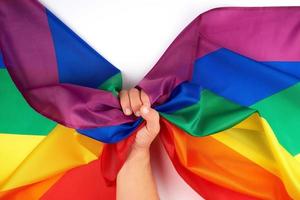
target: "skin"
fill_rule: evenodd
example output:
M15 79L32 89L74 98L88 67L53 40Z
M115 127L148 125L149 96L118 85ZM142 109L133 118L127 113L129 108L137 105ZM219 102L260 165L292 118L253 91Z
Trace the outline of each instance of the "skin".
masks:
M137 116L141 116L146 121L146 125L139 130L136 135L135 141L132 146L128 157L118 174L117 179L117 200L159 200L156 183L152 173L150 158L150 146L152 142L158 134L160 130L159 115L157 111L151 108L150 100L146 93L135 88L128 90L122 90L119 94L121 107L125 115L129 115L133 114Z

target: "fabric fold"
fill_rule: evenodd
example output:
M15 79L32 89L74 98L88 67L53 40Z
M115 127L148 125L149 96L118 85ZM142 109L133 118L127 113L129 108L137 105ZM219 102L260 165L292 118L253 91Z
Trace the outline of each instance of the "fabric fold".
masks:
M300 53L299 49L300 37L300 7L228 7L212 9L196 17L176 38L153 67L135 87L143 90L149 95L152 107L160 113L162 130L159 136L174 166L183 179L205 199L282 199L300 199L299 166L300 145L298 143L300 129L298 125L300 118L299 101ZM0 171L6 175L0 181L0 197L16 198L35 190L39 191L34 198L42 198L46 199L67 197L61 192L64 188L73 199L79 199L86 195L95 199L101 197L101 193L108 199L114 199L116 176L127 156L136 133L145 123L141 117L125 116L122 112L117 94L122 88L122 72L98 53L52 13L36 0L1 0L0 5L0 79L0 142L24 142L22 149L27 152L12 151L9 144L0 145L0 157L5 158L9 154L14 158L0 165ZM68 185L72 179L79 181L76 186L86 191L73 191ZM80 184L82 180L87 181L87 186ZM98 169L96 177L90 175ZM95 191L96 184L100 191ZM31 178L27 174L35 174Z

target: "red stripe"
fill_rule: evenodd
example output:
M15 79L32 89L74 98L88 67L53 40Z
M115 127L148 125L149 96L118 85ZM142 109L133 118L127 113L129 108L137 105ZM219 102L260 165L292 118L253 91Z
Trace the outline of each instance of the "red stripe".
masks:
M109 200L114 200L115 198L116 189L114 185L110 186L107 185L102 173L100 169L101 161L100 159L92 162L86 165L79 167L73 169L68 172L54 185L43 195L41 199L46 200L78 200L102 200L100 199Z

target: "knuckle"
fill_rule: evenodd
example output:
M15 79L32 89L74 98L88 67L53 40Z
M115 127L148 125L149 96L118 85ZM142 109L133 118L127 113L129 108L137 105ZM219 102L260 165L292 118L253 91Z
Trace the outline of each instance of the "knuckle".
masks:
M134 107L138 107L140 104L139 99L135 98L130 99L131 101L131 105Z
M134 94L139 92L139 90L135 88L131 88L129 91L130 94Z
M148 97L146 93L142 90L141 91L141 97L146 98Z
M130 99L126 98L126 95L125 97L121 97L120 102L122 107L123 106L128 106L129 104L129 100Z
M134 111L139 111L140 108L142 104L141 105L140 101L137 100L139 99L133 99L131 102L131 106Z
M138 106L132 106L132 110L135 112L139 111Z
M126 95L128 91L124 89L120 91L119 94L121 96L122 96Z
M121 94L120 92L120 101L125 102L123 101L128 101L128 99L129 101L128 96L126 92L122 92Z

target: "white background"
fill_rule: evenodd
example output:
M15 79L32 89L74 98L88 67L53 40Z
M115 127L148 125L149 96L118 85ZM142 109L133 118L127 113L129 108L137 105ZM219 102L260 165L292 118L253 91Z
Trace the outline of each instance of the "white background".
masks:
M85 40L103 56L122 71L125 88L132 87L138 83L157 61L168 46L185 26L193 19L202 12L214 7L229 6L275 6L300 5L300 0L228 0L139 0L41 0L41 2ZM161 200L192 200L201 199L179 176L171 164L165 152L160 143L157 140L152 147L152 161L154 172L156 177Z

